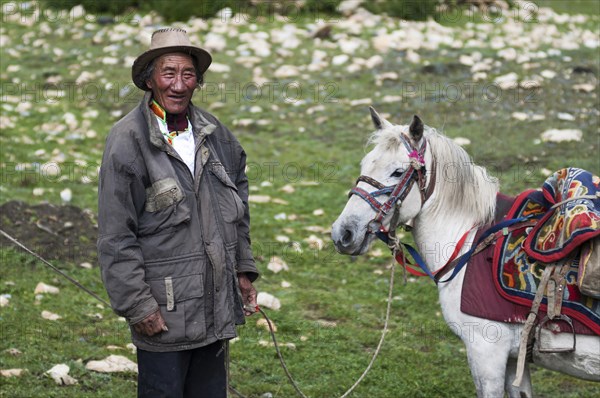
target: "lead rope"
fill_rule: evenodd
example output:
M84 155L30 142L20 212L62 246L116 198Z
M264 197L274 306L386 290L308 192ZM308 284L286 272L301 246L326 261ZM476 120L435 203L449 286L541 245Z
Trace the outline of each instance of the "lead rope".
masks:
M376 359L380 352L387 333L389 320L391 311L391 305L393 298L393 291L396 260L396 256L399 252L403 254L400 240L396 237L395 232L397 226L399 215L399 206L396 205L391 219L388 246L392 252L392 260L390 268L390 278L385 319L379 342L373 355L368 365L359 378L355 382L340 398L347 398L352 392L362 381L371 369ZM308 398L300 389L290 372L287 366L279 348L271 321L265 312L260 307L256 307L267 322L272 340L282 367L288 379L299 396L303 398ZM230 390L236 394L239 398L246 398L231 386ZM406 270L403 276L406 282Z
M111 306L109 303L90 290L68 275L56 267L39 255L24 245L7 233L0 228L0 233L9 240L42 262L54 271L66 279L77 287L90 295L99 301L106 306L110 308Z
M381 336L377 347L370 362L365 370L356 381L340 398L346 398L362 381L372 367L381 349L388 329L388 325L391 309L392 298L394 282L395 264L395 251L394 257L392 262L385 320ZM90 295L103 304L110 308L111 306L108 302L59 269L1 229L0 233L9 240L43 263L77 287ZM298 394L303 398L308 398L300 389L288 369L276 339L274 330L270 319L265 312L258 306L258 310L267 322L273 343L279 359L288 379ZM229 379L229 346L227 343L224 347L226 358L226 372L227 382ZM245 397L228 383L229 390L241 398Z
M391 264L390 279L385 320L380 339L376 349L367 367L355 382L340 398L346 398L363 380L371 369L376 359L380 352L387 333L389 320L391 311L391 305L393 297L393 293L395 266L395 255ZM258 310L267 322L272 340L281 365L288 379L299 396L303 398L308 398L300 389L290 372L286 364L279 347L271 321L265 312L258 306ZM229 389L240 398L246 398L234 388L229 385Z

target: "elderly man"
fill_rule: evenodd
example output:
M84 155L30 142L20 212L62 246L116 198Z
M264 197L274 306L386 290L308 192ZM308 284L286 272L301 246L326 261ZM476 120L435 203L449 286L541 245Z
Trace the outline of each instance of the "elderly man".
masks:
M138 106L114 125L107 139L99 179L98 251L102 277L115 312L129 321L133 341L138 349L138 397L227 397L226 341L236 336L235 325L244 323L244 315L251 315L256 305L256 291L251 283L259 276L251 252L249 235L248 180L245 173L246 155L235 136L212 115L194 106L191 101L194 90L200 85L212 59L208 52L191 44L185 30L168 28L154 32L149 50L138 57L132 67L133 83L146 92Z

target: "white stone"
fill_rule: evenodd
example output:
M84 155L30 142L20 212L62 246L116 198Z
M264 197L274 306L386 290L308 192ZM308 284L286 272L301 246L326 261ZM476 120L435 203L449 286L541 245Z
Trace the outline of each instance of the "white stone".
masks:
M18 368L14 368L12 369L4 369L0 370L0 375L7 378L12 377L19 377L27 370Z
M286 271L290 270L286 262L281 258L277 256L272 256L274 257L271 257L269 264L268 262L267 269L268 269L274 273L278 273L282 271Z
M227 73L231 72L231 69L229 65L218 63L213 62L210 66L210 70L211 72L222 73Z
M513 112L511 115L511 117L515 119L520 121L524 121L528 119L529 118L527 114L523 112Z
M547 142L552 142L575 141L581 141L583 134L582 130L574 129L551 129L542 133L541 137L542 141Z
M556 72L551 70L544 70L539 74L543 77L547 79L552 79L556 76Z
M271 197L268 195L249 195L248 200L249 202L254 203L267 203L271 201Z
M276 298L276 297L269 293L263 292L262 291L258 293L257 298L257 305L265 307L274 310L278 310L281 308L281 304L280 300Z
M54 321L61 319L62 317L59 315L46 310L43 310L41 314L42 318L47 320Z
M333 66L334 65L337 66L341 65L345 63L350 59L349 55L345 54L341 54L333 57L331 62Z
M557 117L559 120L568 121L573 121L575 120L575 116L571 114L563 112L559 112L557 113Z
M68 374L70 370L69 366L65 364L58 364L53 367L45 373L51 377L58 385L74 385L78 383L77 380L70 376Z
M102 360L96 361L89 361L86 365L86 369L102 373L129 372L134 373L138 373L138 367L136 363L123 356L117 355L111 355L106 358Z
M341 14L347 16L353 14L359 7L364 1L365 0L342 0L337 7L337 11Z
M34 294L41 294L45 293L50 294L58 294L60 291L60 289L54 286L45 284L44 282L39 282L36 287L34 291Z
M584 92L589 92L587 93L594 91L596 87L595 85L586 83L581 83L583 84L579 84L573 85L573 89L577 91Z
M300 74L299 68L293 65L282 65L274 72L274 76L281 79L297 76Z
M303 240L308 243L308 244L310 248L318 250L322 250L324 246L324 241L316 236L315 235L311 235L307 238Z
M71 189L67 188L60 192L60 196L63 201L67 203L71 201L72 199L72 193Z
M516 73L512 72L505 75L499 76L494 80L494 83L504 90L516 88L518 85L518 76Z
M279 189L282 191L286 193L290 194L295 192L295 188L290 184L286 184L286 185Z
M282 243L288 243L290 242L290 238L288 236L282 235L277 235L275 238L276 241Z

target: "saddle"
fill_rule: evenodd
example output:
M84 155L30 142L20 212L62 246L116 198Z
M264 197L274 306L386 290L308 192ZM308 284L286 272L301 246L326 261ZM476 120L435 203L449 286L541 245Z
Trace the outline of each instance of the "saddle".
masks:
M539 221L529 233L523 244L523 249L530 258L543 263L550 264L561 261L579 249L579 267L577 281L581 293L596 298L600 298L600 220L600 179L589 172L578 168L567 168L558 171L546 180L542 189L542 200L539 204L544 213Z
M600 266L600 198L597 193L600 189L600 179L581 169L565 169L557 172L548 179L541 190L528 190L514 199L498 193L497 202L496 222L525 217L529 220L500 232L495 242L471 258L466 270L461 303L461 312L488 319L511 323L530 324L523 334L524 342L523 347L531 346L533 339L542 351L540 334L549 333L572 333L574 345L575 334L600 335L600 302L597 298ZM547 348L553 352L573 349L573 347ZM537 329L537 339L533 336Z

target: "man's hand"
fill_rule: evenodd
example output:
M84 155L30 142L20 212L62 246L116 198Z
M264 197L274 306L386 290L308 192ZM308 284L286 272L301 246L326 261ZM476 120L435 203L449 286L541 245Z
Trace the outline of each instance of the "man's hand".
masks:
M239 273L238 278L240 290L242 296L244 308L244 312L246 316L250 316L257 311L253 309L257 308L257 292L252 283L245 273Z
M141 321L133 325L134 330L138 333L143 335L152 336L156 334L165 331L169 331L159 309L157 311L149 315Z

